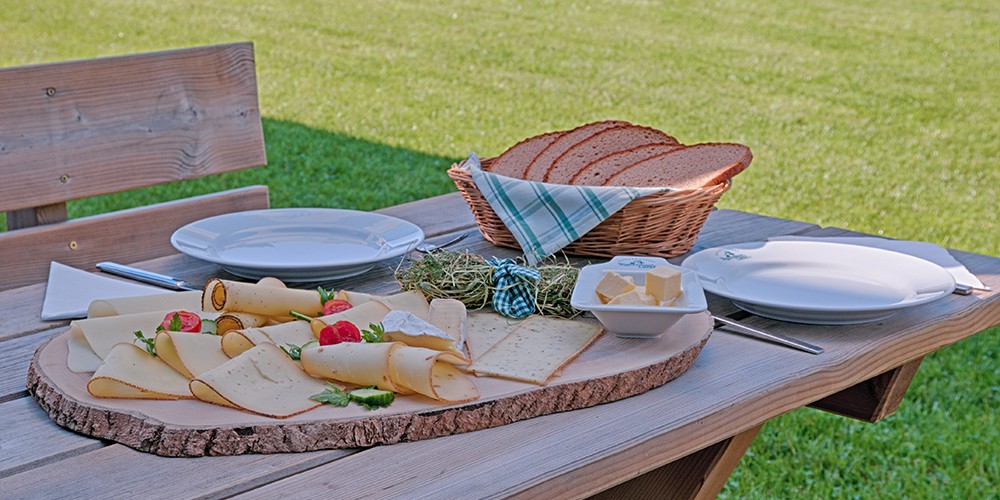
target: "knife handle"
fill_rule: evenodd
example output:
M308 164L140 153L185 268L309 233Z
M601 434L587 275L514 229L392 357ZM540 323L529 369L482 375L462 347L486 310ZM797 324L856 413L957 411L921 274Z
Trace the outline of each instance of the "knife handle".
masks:
M115 275L135 280L141 282L174 290L196 290L185 282L171 277L148 271L112 262L100 262L95 265L99 270Z

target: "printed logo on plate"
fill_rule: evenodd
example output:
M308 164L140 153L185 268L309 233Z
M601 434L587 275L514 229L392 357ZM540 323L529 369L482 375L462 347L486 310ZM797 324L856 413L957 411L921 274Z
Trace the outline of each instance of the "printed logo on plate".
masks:
M741 260L745 260L750 258L750 256L736 250L727 249L723 249L716 252L716 256L722 261Z
M644 259L638 258L632 259L622 259L616 262L617 265L621 267L644 269L652 269L656 267L656 265Z

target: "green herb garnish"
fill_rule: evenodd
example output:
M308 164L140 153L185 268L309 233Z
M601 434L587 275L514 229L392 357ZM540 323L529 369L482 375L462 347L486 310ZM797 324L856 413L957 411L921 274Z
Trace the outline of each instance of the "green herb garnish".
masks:
M375 343L382 342L385 331L381 323L377 324L371 323L369 325L369 329L363 330L361 332L362 339L366 342L371 343Z
M329 387L322 392L309 397L309 399L325 404L330 404L336 406L346 407L350 402L349 394L338 387L330 383L326 383Z
M286 343L287 347L279 346L291 359L296 360L300 360L301 354L302 349L318 343L319 342L314 340L306 343L301 346L296 346L290 343Z
M141 341L145 346L146 351L153 356L157 356L155 349L155 338L146 338L141 330L136 330L134 333L135 337Z
M322 287L318 287L318 292L320 296L320 303L325 304L326 302L335 298L335 293L332 289L328 291Z

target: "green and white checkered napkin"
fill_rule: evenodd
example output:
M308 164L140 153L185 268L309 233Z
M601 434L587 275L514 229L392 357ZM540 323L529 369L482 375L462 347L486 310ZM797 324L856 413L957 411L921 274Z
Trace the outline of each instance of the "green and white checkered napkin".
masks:
M672 189L668 188L642 188L564 185L522 180L483 171L477 155L473 152L463 166L470 170L473 180L490 205L524 250L527 263L533 266L581 237L634 199Z

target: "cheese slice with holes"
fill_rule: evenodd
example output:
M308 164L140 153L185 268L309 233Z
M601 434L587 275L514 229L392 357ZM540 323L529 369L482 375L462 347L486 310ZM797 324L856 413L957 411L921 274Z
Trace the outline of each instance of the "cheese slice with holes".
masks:
M508 378L543 385L560 369L576 357L600 336L604 329L600 325L591 323L569 320L548 318L536 315L532 315L519 324L515 329L484 354L473 362L470 369L478 374Z
M190 382L191 392L200 400L274 418L287 418L310 410L322 404L308 398L324 391L326 387L324 382L308 375L275 344L263 343L217 367L202 374Z

